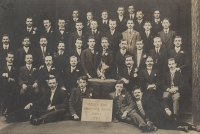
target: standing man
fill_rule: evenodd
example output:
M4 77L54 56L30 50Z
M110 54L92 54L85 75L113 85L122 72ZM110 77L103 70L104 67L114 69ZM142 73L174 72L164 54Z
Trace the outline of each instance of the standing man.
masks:
M163 45L166 49L167 50L173 49L174 47L173 43L174 39L176 36L176 32L172 30L169 28L171 24L169 20L170 19L165 18L162 23L163 29L162 31L158 32L158 36L162 39Z
M121 33L125 31L126 29L126 22L127 20L124 14L125 10L124 12L124 7L120 6L121 7L118 7L116 19L117 23L117 25L116 29Z
M128 43L128 47L127 50L133 53L135 49L136 42L137 40L141 40L141 38L140 33L136 31L133 29L134 25L134 21L130 19L126 21L128 22L127 23L126 25L128 29L122 33L123 39L126 39Z
M109 21L108 16L109 18L108 13L108 11L107 10L103 10L101 13L101 20L99 22L99 27L98 27L101 32L104 33L109 30Z
M67 27L68 27L69 33L70 34L74 32L75 30L76 32L75 24L76 26L76 22L80 22L81 21L79 15L79 11L77 10L73 10L72 14L72 18L70 19Z
M83 50L82 54L81 55L81 63L83 70L85 74L86 75L87 75L89 79L93 78L97 78L97 70L99 63L99 54L95 49L96 41L95 43L95 38L92 36L88 38L88 45L89 47L87 49Z
M128 21L130 19L135 21L136 19L135 12L134 14L135 9L133 5L129 5L128 8L128 13L126 17Z
M136 15L137 20L135 21L135 25L134 29L140 33L140 34L144 31L144 27L143 27L145 22L144 17L144 15L142 11L138 11L137 10Z
M162 22L160 17L161 15L160 16L160 11L159 10L155 10L153 16L152 21L151 19L152 29L157 36L158 32L162 31L163 27L162 26Z
M80 76L77 81L78 83L78 87L72 89L71 95L69 101L69 110L73 120L77 120L76 121L81 119L82 105L83 99L86 98L93 98L93 95L94 89L87 87L88 83L88 80L86 76Z
M86 21L84 25L85 27L84 31L86 34L89 30L90 31L91 28L90 27L92 21L94 17L92 12L87 12L86 17L87 20Z

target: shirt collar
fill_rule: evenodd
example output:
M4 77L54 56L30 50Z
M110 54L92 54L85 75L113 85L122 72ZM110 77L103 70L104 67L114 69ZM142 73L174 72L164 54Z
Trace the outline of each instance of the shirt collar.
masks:
M50 30L51 26L49 26L46 30L48 33Z
M176 72L176 69L172 70L170 70L170 73L173 74Z
M147 67L147 70L152 70L152 67Z
M164 29L165 34L167 32L168 34L169 30L169 27L168 29Z
M84 93L86 91L86 87L82 89L79 89L82 91L83 90Z
M55 92L57 88L57 86L52 90L51 88L51 92L54 93L55 93Z
M6 66L12 66L14 64L12 63L7 63L9 62L5 63L8 65Z
M27 69L28 67L32 68L32 64L26 64Z

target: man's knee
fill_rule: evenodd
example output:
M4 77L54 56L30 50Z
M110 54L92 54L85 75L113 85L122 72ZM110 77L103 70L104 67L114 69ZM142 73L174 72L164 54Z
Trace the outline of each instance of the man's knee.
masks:
M172 97L173 101L181 99L180 98L180 93L176 92L178 93L173 94Z
M170 97L170 93L168 92L164 92L163 95L163 99L166 99Z

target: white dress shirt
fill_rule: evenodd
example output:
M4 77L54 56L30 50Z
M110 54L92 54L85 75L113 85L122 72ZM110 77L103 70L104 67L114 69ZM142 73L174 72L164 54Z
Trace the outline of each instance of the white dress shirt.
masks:
M3 48L6 49L10 48L9 47L9 44L3 44Z
M30 71L32 67L32 64L26 64L27 69Z
M177 53L179 52L181 48L179 47L175 47L176 54Z
M26 53L28 53L29 47L23 47Z
M139 67L142 54L142 50L137 50L137 67Z
M76 66L74 67L71 66L71 74L76 68Z

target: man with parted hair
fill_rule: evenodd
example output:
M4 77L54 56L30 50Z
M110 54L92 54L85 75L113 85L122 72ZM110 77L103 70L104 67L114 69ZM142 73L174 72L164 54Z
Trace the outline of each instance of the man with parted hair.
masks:
M144 17L143 11L139 10L136 12L136 16L137 20L136 19L134 29L140 33L141 34L144 30L144 28L143 27L145 22Z
M93 21L94 15L93 17L93 12L90 11L86 13L86 20L84 24L85 28L84 26L84 31L86 34L89 30L90 32L90 26L92 19Z
M124 13L125 12L124 7L120 6L119 6L117 10L117 15L115 19L116 19L117 25L116 29L121 33L125 31L126 29L126 21L127 21L126 17Z
M160 10L155 10L153 16L151 20L152 28L152 29L155 33L157 36L158 32L162 31L163 27L162 28L162 23Z
M103 10L101 13L101 19L100 19L98 24L100 25L98 27L101 32L104 33L109 30L109 20L108 16L109 18L108 11L107 10Z
M135 9L134 5L129 5L128 8L128 13L126 17L128 21L129 18L130 19L135 21L136 20Z
M79 13L79 11L75 9L75 10L72 11L72 17L68 22L67 29L68 27L69 33L69 34L74 33L72 32L76 31L76 27L74 26L76 26L76 22L80 22L81 21Z

